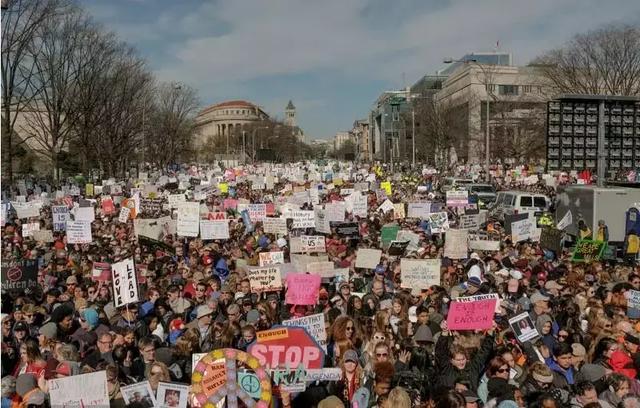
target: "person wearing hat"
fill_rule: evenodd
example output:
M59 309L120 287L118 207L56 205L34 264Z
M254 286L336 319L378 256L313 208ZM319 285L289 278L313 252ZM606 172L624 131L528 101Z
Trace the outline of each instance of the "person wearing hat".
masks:
M213 321L213 310L206 304L197 307L196 312L196 319L188 323L186 326L187 329L194 328L198 329L199 337L199 342L201 350L206 350L210 349L210 344L208 344L210 337L211 325Z
M350 401L351 401L356 390L362 386L365 378L363 370L359 363L358 353L352 349L347 350L339 361L339 368L341 368L342 376L340 381L330 384L330 394L337 396L342 402L348 405Z
M45 407L46 394L38 388L37 379L33 374L21 374L16 379L16 392L21 398L21 406L30 407Z
M553 373L549 367L543 362L535 362L529 366L529 374L523 384L522 389L526 397L533 395L538 395L539 393L550 389L554 378Z
M640 336L634 332L629 332L624 335L623 347L619 347L618 349L611 353L608 363L614 372L626 375L635 379L639 368L640 358L639 352L640 344Z
M42 316L44 310L40 307L36 306L31 303L27 303L29 304L24 305L22 309L23 310L24 320L28 325L28 336L33 337L37 337L38 329L41 324Z

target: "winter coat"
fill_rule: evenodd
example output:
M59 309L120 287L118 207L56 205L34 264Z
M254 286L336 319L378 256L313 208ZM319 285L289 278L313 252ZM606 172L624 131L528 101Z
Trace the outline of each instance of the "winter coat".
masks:
M453 341L453 336L440 336L436 345L435 353L436 359L436 371L439 373L436 378L437 385L449 388L453 388L457 380L465 380L470 382L472 390L477 390L482 373L488 359L493 350L494 340L494 335L485 336L479 349L474 355L472 359L468 361L464 369L460 370L455 367L451 364L450 353L450 348Z

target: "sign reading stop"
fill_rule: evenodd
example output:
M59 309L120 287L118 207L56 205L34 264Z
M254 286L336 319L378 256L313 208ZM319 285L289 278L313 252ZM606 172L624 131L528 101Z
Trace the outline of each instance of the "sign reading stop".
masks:
M307 369L319 369L323 367L324 363L324 351L311 335L302 327L289 327L279 326L275 328L257 333L257 340L248 348L248 352L252 355L257 358L261 365L269 369L282 368L296 368L301 366Z

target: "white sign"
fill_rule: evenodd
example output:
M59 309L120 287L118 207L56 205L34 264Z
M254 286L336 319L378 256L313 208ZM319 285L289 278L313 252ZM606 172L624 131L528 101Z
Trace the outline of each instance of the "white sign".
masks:
M259 266L263 267L266 266L270 266L278 264L284 264L284 251L278 251L276 252L263 252L259 253Z
M33 217L38 217L40 214L39 207L36 203L32 202L28 203L22 202L11 202L12 206L16 210L17 216L20 219L28 218Z
M50 398L50 403L52 407L106 407L110 406L110 401L108 392L106 371L99 371L91 373L59 378L51 379L47 381L48 391Z
M334 263L330 261L325 261L323 262L311 262L306 265L306 272L316 275L320 275L322 278L329 277L334 277Z
M123 223L127 223L128 218L129 220L129 214L130 216L131 209L127 207L122 207L119 216L119 222Z
M450 207L465 207L468 203L468 191L464 190L456 191L450 190L446 192L446 205Z
M315 215L315 228L317 232L322 233L329 234L331 231L330 222L326 214L326 210L325 210L318 207L314 209Z
M394 204L388 199L387 199L379 206L378 211L383 211L383 213L386 213L390 211L395 209Z
M434 285L440 285L440 275L441 259L411 259L403 258L401 261L401 288L420 289L427 289Z
M468 215L462 215L460 216L459 227L461 229L473 230L477 230L480 226L480 218L479 214L472 214Z
M494 241L475 239L469 239L469 247L471 250L490 251L500 251L500 241Z
M301 236L300 238L301 252L306 252L310 253L317 252L326 252L325 240L325 236Z
M377 249L359 248L357 251L357 256L355 266L356 268L375 269L380 262L382 251Z
M528 218L523 220L517 221L511 223L512 238L513 242L517 242L524 241L530 238L534 232L535 224Z
M177 227L177 233L179 236L192 237L197 237L199 232L199 203L191 202L183 202L178 206Z
M314 338L326 353L327 335L325 325L325 317L323 313L319 313L303 317L285 320L281 323L285 326L301 327L305 328L310 335Z
M262 220L263 224L264 232L267 233L286 235L288 231L287 232L286 218L279 218L267 217Z
M267 216L266 215L266 204L249 204L247 207L250 219L254 222L260 221L264 220Z
M66 223L70 220L68 207L64 206L52 206L53 226L54 231L62 231L66 230Z
M72 244L80 244L91 243L92 241L91 223L87 222L79 221L67 221L66 227L67 243Z
M282 285L281 274L278 265L261 268L251 268L246 276L249 278L251 290L254 293L259 293L265 291L270 291L281 290L283 286Z
M314 211L310 210L296 210L291 213L291 218L293 219L293 223L292 228L294 229L298 229L315 228L315 215Z
M325 204L326 218L331 222L344 222L345 218L346 206L346 202L334 202Z
M431 206L431 202L415 202L413 203L408 203L407 217L411 218L415 218L426 219L429 217Z
M450 230L446 231L445 242L444 256L453 259L466 259L468 256L468 230Z
M203 240L226 239L230 239L229 224L229 220L200 220L200 235Z
M351 204L351 211L354 216L367 217L368 213L368 207L367 196L361 194L358 192L349 196L349 200Z
M38 230L32 232L32 238L36 241L49 243L54 242L53 232L50 230Z
M133 259L131 258L111 265L112 269L112 280L114 288L114 303L116 308L139 301L137 279L135 272Z
M571 210L569 210L558 223L557 225L557 229L562 230L563 230L569 226L573 223Z
M40 230L40 225L39 221L34 223L27 223L22 225L22 236L26 238L27 237L32 237L34 232Z
M184 194L170 194L168 197L168 202L171 209L176 208L178 207L180 203L182 203L186 202L186 198Z
M92 205L88 207L79 207L75 208L75 221L83 221L91 223L95 220L95 210Z

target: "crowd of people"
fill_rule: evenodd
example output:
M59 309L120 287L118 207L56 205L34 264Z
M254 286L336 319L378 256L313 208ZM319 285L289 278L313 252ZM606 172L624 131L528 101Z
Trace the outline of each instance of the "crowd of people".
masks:
M384 167L338 163L325 166L303 163L288 167L249 166L233 169L184 168L178 172L193 180L205 180L210 187L193 199L194 183L157 183L161 176L178 177L150 172L144 180L135 177L120 181L122 192L112 193L116 211L104 212L101 193L70 195L68 186L49 186L31 179L21 188L3 186L7 201L43 201L38 217L21 218L9 207L2 228L2 407L49 407L51 380L105 370L110 406L148 406L142 399L125 402L121 387L147 381L155 394L160 383L191 383L195 354L226 348L246 351L261 332L278 325L285 319L323 313L327 337L324 367L340 367L341 380L307 383L304 391L290 393L274 390L273 406L334 408L355 406L359 389L369 390L368 407L498 408L639 408L640 326L629 299L634 290L640 290L640 266L611 259L582 263L572 262L570 247L556 253L531 240L513 242L504 225L489 216L478 229L500 241L499 250L469 250L465 259L444 257L445 233L433 231L428 219L403 217L379 207L388 199L393 203L445 202L439 187L445 175L427 171L410 173L404 178L387 173ZM348 268L348 275L323 280L315 305L286 305L286 288L276 291L253 292L248 270L259 265L259 253L283 251L285 263L291 263L290 237L306 234L326 236L326 257L337 268ZM144 185L157 185L153 192L167 204L167 194L185 193L187 200L198 201L205 212L227 212L229 239L205 240L166 233L158 242L137 235L133 218L121 223L117 198L145 197ZM367 217L345 212L345 221L358 223L358 235L339 236L333 223L330 233L319 234L312 229L290 229L287 236L264 232L263 222L243 219L233 208L223 209L226 197L253 203L274 203L274 217L280 217L283 203L291 205L294 194L323 186L316 201L296 202L298 208L309 209L345 199L344 191L352 192L356 183L366 183ZM25 236L23 226L36 222L41 230L54 230L51 205L84 206L88 200L95 213L90 244L70 244L64 231L54 231L51 243ZM448 311L456 298L497 294L498 302L491 327L484 330L449 330ZM116 308L112 282L96 279L96 264L112 264L132 258L137 265L139 301ZM441 259L440 285L404 289L400 259ZM37 286L20 289L5 289L5 264L34 261L38 268ZM391 223L420 237L418 243L393 256L381 239L382 228ZM383 249L381 259L374 269L355 267L359 248ZM526 312L536 336L521 341L508 320ZM254 175L274 176L273 184L256 189L248 179ZM453 229L463 211L444 206ZM542 182L525 188L550 192ZM383 181L391 181L391 195L379 186ZM156 217L173 213L166 205ZM508 188L503 178L497 188ZM137 218L150 217L140 210Z

